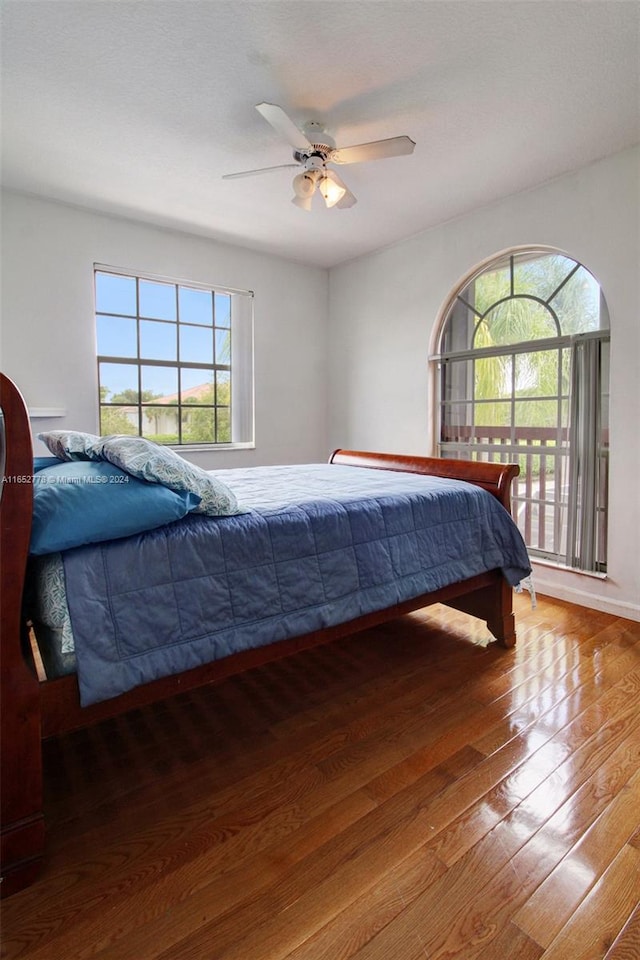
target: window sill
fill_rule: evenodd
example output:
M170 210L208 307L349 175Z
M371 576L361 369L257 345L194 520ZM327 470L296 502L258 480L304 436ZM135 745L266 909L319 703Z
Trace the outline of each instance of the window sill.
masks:
M565 572L591 578L602 581L608 580L608 574L594 571L583 570L569 566L565 564L545 558L530 556L531 564L554 569Z
M251 450L255 449L255 442L247 442L243 443L205 444L167 444L167 446L179 454L183 453L206 452L218 452L244 450Z
M29 409L29 419L41 419L62 418L66 416L67 412L66 408L58 407L33 407Z

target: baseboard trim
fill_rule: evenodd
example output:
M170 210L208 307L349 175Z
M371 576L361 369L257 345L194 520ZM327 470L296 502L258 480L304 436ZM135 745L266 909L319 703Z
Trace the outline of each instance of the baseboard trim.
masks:
M636 604L625 601L621 601L602 596L594 592L556 583L544 576L548 568L534 567L533 582L537 593L543 595L600 611L634 621L640 621L640 604Z

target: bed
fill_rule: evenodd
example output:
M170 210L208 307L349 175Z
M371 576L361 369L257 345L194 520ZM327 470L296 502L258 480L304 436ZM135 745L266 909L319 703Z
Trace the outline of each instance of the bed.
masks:
M327 464L219 472L212 480L232 490L233 507L204 517L200 497L183 496L187 514L131 536L124 527L115 540L99 540L62 550L61 555L78 669L52 679L44 672L41 653L24 611L25 579L39 521L38 502L34 514L34 464L28 415L22 397L13 382L0 373L3 479L0 509L2 812L2 893L4 897L34 881L42 858L44 841L41 740L88 725L374 625L432 603L442 602L484 620L493 636L507 649L516 643L511 589L530 572L525 546L509 515L511 484L518 466L336 450ZM103 443L93 464L68 469L120 476L121 470L104 461L110 450Z

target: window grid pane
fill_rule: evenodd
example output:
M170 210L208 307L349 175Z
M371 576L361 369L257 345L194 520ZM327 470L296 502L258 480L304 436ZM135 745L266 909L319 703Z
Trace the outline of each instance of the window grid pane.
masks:
M98 356L100 430L102 434L119 433L144 436L161 443L231 443L231 294L164 281L98 270L95 274Z

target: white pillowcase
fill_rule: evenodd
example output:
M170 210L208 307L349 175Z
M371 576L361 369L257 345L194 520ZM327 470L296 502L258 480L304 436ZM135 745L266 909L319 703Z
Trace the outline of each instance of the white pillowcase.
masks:
M42 440L54 456L61 460L68 461L86 460L97 459L88 453L89 448L95 443L100 440L99 436L77 431L53 431L38 434L38 439Z
M88 448L91 458L105 459L136 478L159 483L175 491L196 493L202 500L192 512L213 516L227 516L245 512L239 506L235 495L224 483L201 468L187 461L169 448L161 446L141 437L114 435L100 438Z

